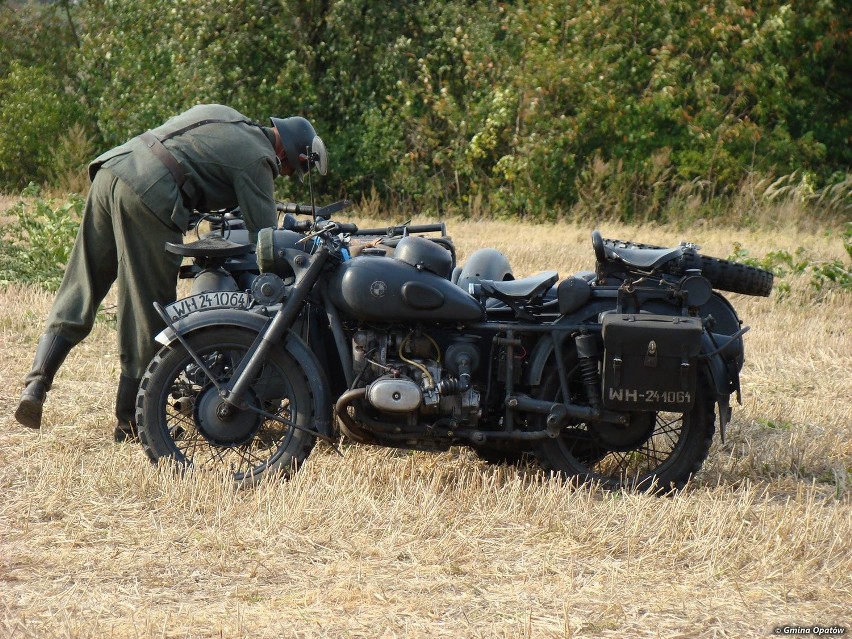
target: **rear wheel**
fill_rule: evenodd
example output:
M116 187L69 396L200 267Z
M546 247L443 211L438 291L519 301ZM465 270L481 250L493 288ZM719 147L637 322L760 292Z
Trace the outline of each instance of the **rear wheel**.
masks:
M624 427L602 422L576 422L565 428L559 438L537 441L534 451L544 469L560 474L577 482L597 482L609 489L629 488L644 491L665 492L683 487L692 474L700 469L709 451L715 427L715 417L711 395L703 388L700 379L695 404L689 413L633 412L630 426ZM564 402L557 371L549 372L537 395L541 400ZM576 358L568 358L570 402L586 403Z
M215 384L209 379L182 345L175 343L157 353L143 378L137 402L137 420L141 440L148 456L155 462L163 458L172 459L181 466L230 473L237 484L252 485L269 476L286 477L304 461L315 443L313 435L294 427L311 428L314 416L310 385L299 363L279 345L273 348L246 392L244 409L233 408L221 399ZM233 372L253 343L256 333L231 327L214 327L191 334L186 338L192 350L199 356L220 386L230 380Z

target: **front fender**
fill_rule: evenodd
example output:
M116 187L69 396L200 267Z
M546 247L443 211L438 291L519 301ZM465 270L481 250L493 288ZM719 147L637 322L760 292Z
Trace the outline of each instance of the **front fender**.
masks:
M313 407L316 420L314 427L319 433L329 437L333 436L332 421L332 400L325 372L320 365L315 355L304 341L297 335L291 331L286 334L283 345L289 354L301 365L310 385L313 398ZM227 325L243 328L259 334L271 320L270 316L238 309L218 309L191 314L179 319L156 336L156 341L167 347L178 339L178 334L182 337L199 330L213 326Z

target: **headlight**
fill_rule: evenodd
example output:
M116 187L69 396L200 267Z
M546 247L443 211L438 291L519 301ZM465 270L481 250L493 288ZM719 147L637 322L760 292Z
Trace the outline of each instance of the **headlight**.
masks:
M259 269L262 273L271 272L284 279L294 276L294 272L284 257L284 249L294 249L304 251L305 242L299 242L305 237L301 234L293 231L273 228L264 228L258 234L256 249L256 256Z

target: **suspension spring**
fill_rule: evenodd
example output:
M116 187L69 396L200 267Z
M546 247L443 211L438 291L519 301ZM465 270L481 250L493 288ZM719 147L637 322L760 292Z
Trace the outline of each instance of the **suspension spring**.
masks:
M602 384L598 366L599 358L599 351L598 338L595 334L579 334L575 338L580 369L584 386L589 403L593 408L597 408L602 404L601 391Z
M598 365L598 361L594 358L582 358L579 362L584 386L590 405L596 408L600 406L601 402L601 380Z

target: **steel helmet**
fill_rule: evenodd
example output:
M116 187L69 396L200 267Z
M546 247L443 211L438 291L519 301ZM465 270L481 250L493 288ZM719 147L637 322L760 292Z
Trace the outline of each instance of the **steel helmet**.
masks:
M314 141L318 137L314 128L309 121L301 117L296 116L283 119L271 117L270 121L280 135L282 146L285 152L287 161L294 170L295 175L302 181L304 174L310 169L308 160Z

